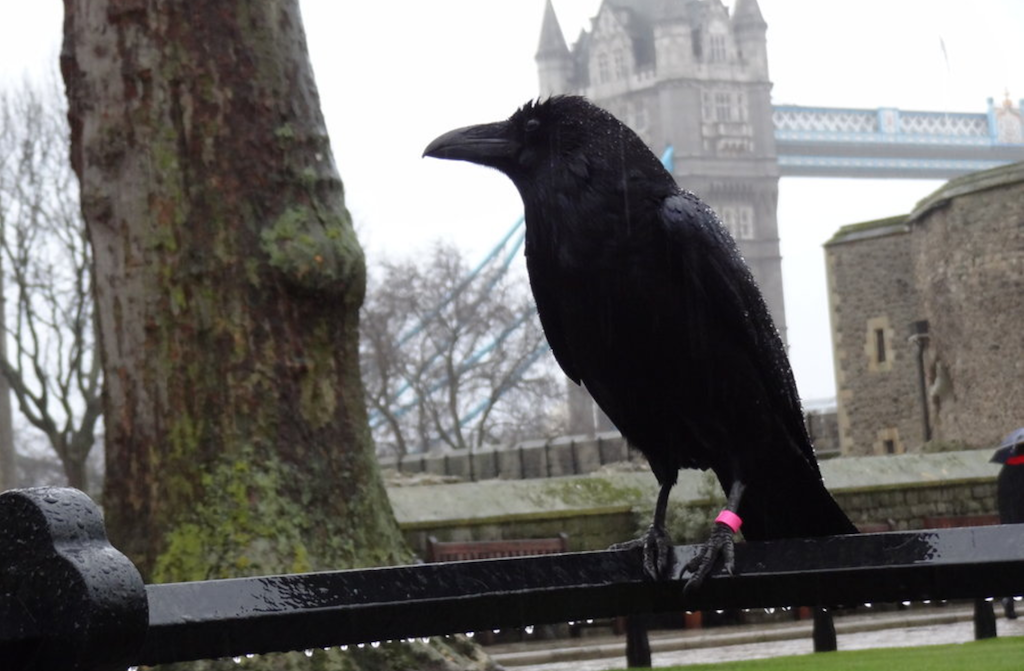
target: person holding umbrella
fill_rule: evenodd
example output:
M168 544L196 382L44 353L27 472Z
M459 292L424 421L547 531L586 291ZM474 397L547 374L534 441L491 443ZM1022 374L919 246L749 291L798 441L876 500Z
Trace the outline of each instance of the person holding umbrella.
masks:
M1003 464L998 476L997 489L997 500L1001 524L1011 524L1024 523L1024 426L1008 434L997 448L990 462ZM1007 597L1002 600L1006 617L1011 620L1017 618L1012 597Z

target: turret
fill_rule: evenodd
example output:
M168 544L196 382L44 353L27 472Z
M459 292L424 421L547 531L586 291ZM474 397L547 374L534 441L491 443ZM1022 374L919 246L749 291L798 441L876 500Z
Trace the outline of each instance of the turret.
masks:
M541 30L540 42L535 57L538 66L539 92L541 97L568 92L570 85L573 63L571 54L566 43L551 0L547 0Z
M732 21L734 33L741 60L749 68L749 72L766 81L769 79L768 73L766 37L767 25L761 13L757 0L736 0L733 11Z

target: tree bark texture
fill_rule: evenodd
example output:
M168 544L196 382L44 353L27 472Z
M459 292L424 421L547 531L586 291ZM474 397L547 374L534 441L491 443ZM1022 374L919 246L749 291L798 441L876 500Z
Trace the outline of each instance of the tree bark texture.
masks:
M105 512L112 540L153 580L176 580L397 563L407 556L373 457L358 364L358 310L364 295L365 269L328 142L296 0L65 0L65 38L61 62L69 99L73 165L81 181L83 209L94 251L97 311L105 377L106 459Z

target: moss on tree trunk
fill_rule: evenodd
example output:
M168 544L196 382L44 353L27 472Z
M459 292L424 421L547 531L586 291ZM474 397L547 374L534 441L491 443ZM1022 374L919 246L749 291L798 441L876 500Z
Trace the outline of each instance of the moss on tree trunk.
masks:
M186 580L399 563L409 559L379 476L368 427L358 363L358 310L364 294L365 265L344 201L342 185L334 165L306 49L297 0L200 0L185 2L126 0L65 0L65 43L61 61L69 98L73 165L81 181L83 209L95 257L97 312L105 376L106 465L105 512L111 539L154 581ZM320 653L298 666L305 669L467 665L467 660L443 645L380 649L332 659ZM294 662L277 660L272 668L292 668Z

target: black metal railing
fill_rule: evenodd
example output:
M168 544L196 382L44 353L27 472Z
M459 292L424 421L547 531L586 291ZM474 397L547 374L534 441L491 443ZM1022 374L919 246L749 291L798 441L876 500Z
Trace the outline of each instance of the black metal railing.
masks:
M168 584L144 585L133 565L108 543L98 509L84 494L71 489L39 488L0 493L0 668L9 671L102 671L180 661L343 645L652 612L790 606L850 606L868 603L991 597L1024 593L1024 525L898 532L737 545L735 575L714 575L696 594L683 596L683 581L653 582L645 579L637 552L608 551ZM680 566L697 552L696 545L674 549Z

